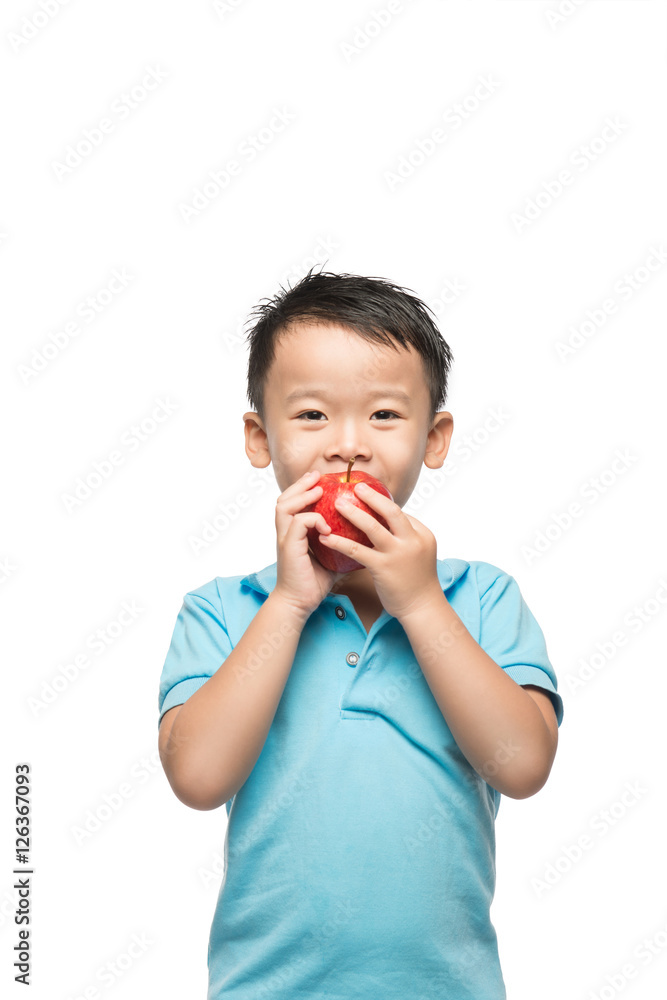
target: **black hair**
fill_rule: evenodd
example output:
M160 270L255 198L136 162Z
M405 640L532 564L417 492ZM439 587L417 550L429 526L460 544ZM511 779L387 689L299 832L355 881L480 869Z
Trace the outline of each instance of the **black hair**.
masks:
M381 343L396 349L396 342L403 347L410 345L422 356L431 402L430 422L441 408L447 398L447 379L454 356L429 314L432 310L408 289L396 285L385 279L344 273L316 272L312 268L293 288L283 289L271 299L264 299L253 309L247 322L254 322L246 337L249 348L247 383L247 397L251 407L264 421L264 390L268 373L275 356L275 345L278 337L304 322L318 324L333 324L353 331L370 342Z

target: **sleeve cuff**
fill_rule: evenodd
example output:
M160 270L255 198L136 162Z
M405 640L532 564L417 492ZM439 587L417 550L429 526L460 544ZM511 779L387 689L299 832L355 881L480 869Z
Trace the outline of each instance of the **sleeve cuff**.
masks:
M547 673L539 667L521 664L502 668L518 685L532 684L544 689L550 697L555 711L558 725L560 728L564 713L564 708L562 698L555 688Z
M210 678L205 676L187 678L173 686L167 693L161 708L158 723L158 730L163 715L170 709L177 705L182 704Z

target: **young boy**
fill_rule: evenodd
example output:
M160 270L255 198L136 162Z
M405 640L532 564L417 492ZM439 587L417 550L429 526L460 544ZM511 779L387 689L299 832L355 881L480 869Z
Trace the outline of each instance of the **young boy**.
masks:
M544 638L513 577L488 562L436 557L436 538L422 522L402 511L424 466L442 468L453 431L453 415L443 410L452 355L419 298L383 279L311 271L296 286L257 307L257 320L249 335L248 399L255 409L244 414L246 453L255 469L272 464L280 492L276 505L277 561L245 576L220 576L185 595L161 676L159 695L159 750L167 778L178 799L196 810L226 806L225 871L211 928L208 952L209 1000L362 1000L504 1000L506 995L490 908L495 888L495 820L502 794L525 799L545 785L554 759L564 709ZM394 500L356 485L357 495L390 526L352 505L338 509L371 540L372 549L333 533L320 513L304 510L322 495L321 475L346 471L349 460L386 485ZM362 567L346 574L325 570L309 549L307 528L318 529L324 545L356 560Z

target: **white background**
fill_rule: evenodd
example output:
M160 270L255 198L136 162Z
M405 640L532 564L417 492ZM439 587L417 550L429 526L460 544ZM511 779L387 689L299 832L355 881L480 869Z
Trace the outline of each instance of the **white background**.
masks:
M157 758L158 681L183 595L213 578L257 570L275 560L274 506L278 491L270 470L264 493L252 492L243 441L246 364L243 325L252 307L318 262L330 270L382 276L410 288L434 309L455 358L447 405L456 420L448 477L414 513L436 533L439 557L488 560L514 576L543 630L565 704L558 754L547 785L526 801L503 798L497 822L497 890L492 909L509 1000L658 997L667 977L664 762L666 553L664 531L664 299L667 256L665 103L667 6L663 1L403 0L380 30L374 15L389 2L318 4L305 0L202 3L42 0L6 0L2 7L0 273L3 285L1 611L5 698L0 883L2 979L13 978L14 765L31 762L33 815L32 997L205 997L208 934L220 883L226 813L189 810L174 797ZM186 221L182 208L234 157L243 169ZM239 151L272 120L276 108L294 117L251 161ZM72 508L65 500L116 449L124 461ZM225 504L230 527L196 553L192 543ZM58 169L104 117L114 124L99 143ZM125 601L138 609L130 626L114 627ZM99 654L88 643L98 628L114 636ZM149 942L139 958L126 961L133 934ZM126 275L127 287L106 296L113 269ZM125 970L108 985L98 977L110 961ZM87 323L79 305L91 295L100 311ZM172 411L158 424L149 418L161 399ZM482 78L495 82L485 100L473 97ZM438 126L447 138L419 155ZM249 509L233 509L242 492L253 495ZM637 949L645 939L656 949L648 962ZM568 168L573 183L558 189L558 174ZM581 326L578 347L558 353ZM413 502L433 474L424 467ZM501 427L487 424L492 411L505 413ZM120 114L124 94L137 106Z

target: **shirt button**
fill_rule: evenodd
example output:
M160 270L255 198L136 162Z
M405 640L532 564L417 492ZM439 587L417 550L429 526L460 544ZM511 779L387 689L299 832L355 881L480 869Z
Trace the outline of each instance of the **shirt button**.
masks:
M347 654L346 658L346 662L351 666L356 666L359 660L359 656L356 652L352 651Z
M346 613L343 607L341 606L336 606L335 611L335 613L340 620L345 619L346 615Z

